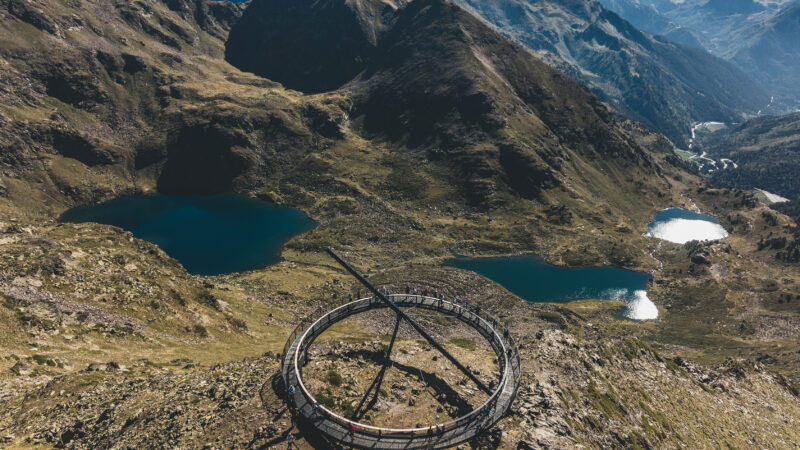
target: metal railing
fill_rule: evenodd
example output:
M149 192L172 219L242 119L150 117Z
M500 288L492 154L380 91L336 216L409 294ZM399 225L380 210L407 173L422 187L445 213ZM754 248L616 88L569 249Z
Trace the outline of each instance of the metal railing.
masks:
M485 310L477 312L447 301L419 295L401 294L388 296L396 306L414 306L446 313L473 327L489 342L496 354L501 376L495 390L486 401L473 411L452 421L421 428L391 428L375 427L350 420L337 414L321 405L317 406L315 413L318 418L326 418L346 429L355 426L359 434L366 434L382 438L396 438L411 439L424 437L432 432L441 435L477 422L487 422L492 419L485 417L485 409L493 410L500 396L506 389L508 382L513 383L513 390L510 394L509 405L516 394L521 376L521 361L517 346L506 326ZM304 384L302 378L302 367L306 360L307 350L315 338L335 323L355 314L375 309L387 308L388 306L376 297L367 297L338 307L312 322L304 319L293 331L284 348L284 364L282 370L285 383L289 383L288 378L292 370L302 395L312 405L316 401ZM287 359L288 353L293 345L297 345L290 361Z

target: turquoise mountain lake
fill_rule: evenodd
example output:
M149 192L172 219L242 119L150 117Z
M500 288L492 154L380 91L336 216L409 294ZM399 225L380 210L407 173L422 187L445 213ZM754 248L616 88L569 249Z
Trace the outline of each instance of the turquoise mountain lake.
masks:
M636 300L637 292L645 291L650 275L618 268L606 267L588 267L573 269L563 268L547 264L542 258L532 255L488 258L457 258L447 261L445 265L475 272L493 280L521 298L531 302L556 302L561 303L581 299L592 299Z
M295 235L311 230L316 224L300 210L273 205L256 199L234 194L219 194L207 196L170 196L160 195L118 198L102 204L72 209L63 214L59 220L66 222L94 222L116 226L129 231L136 237L156 244L172 257L178 260L190 273L202 275L215 275L256 269L279 261L279 252L282 245Z

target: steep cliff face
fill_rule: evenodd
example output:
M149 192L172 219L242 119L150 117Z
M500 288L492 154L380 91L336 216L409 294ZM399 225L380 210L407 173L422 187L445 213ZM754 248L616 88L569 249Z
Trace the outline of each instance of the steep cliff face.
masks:
M235 23L241 16L243 8L242 2L194 0L164 0L164 4L171 10L176 12L185 20L190 23L196 23L202 30L219 39L225 39L228 33Z

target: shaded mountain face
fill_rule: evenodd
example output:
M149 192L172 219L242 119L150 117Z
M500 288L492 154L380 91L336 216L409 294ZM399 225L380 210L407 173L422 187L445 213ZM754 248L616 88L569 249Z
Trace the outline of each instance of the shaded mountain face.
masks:
M688 133L692 123L707 120L740 120L743 112L755 112L769 102L765 92L746 75L731 64L714 57L703 51L679 45L641 32L596 1L571 1L567 2L544 0L530 2L518 0L498 0L494 1L458 0L460 4L473 11L510 38L523 44L573 78L591 87L593 91L631 117L664 134L680 146L686 146Z
M366 61L372 57L383 22L397 7L389 1L367 0L355 0L347 2L339 0L257 0L252 2L247 13L231 31L226 47L226 59L239 68L279 82L289 88L312 93L335 90L364 70Z

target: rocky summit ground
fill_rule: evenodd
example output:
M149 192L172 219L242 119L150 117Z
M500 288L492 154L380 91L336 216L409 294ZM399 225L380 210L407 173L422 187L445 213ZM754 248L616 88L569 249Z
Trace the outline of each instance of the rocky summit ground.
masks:
M450 2L296 2L310 13L267 8L281 3L253 0L252 5L200 0L0 0L0 446L14 448L262 448L284 446L289 433L303 449L336 446L291 419L283 403L277 355L299 320L366 291L319 249L331 244L371 280L396 292L411 287L455 295L499 316L520 343L523 385L508 415L467 448L610 447L648 448L797 447L800 348L800 232L796 223L742 190L709 188L674 154L669 140L623 118L589 92ZM212 277L193 276L162 250L112 226L58 223L58 215L70 207L151 191L197 194L233 191L301 209L317 221L318 227L287 242L280 263L262 269ZM620 302L589 300L560 305L527 303L483 277L441 265L453 255L489 256L535 253L560 266L609 265L654 273L647 293L659 308L660 320L638 323L616 320ZM410 420L418 404L423 419L454 414L481 395L459 381L417 337L402 329L385 391L367 421ZM315 346L311 382L333 407L353 412L394 323L382 316L356 318L333 329ZM285 86L263 75L274 66L258 63L263 76L240 70L234 53L267 58L241 42L255 23L279 23L288 34L264 34L267 43L292 43L296 31L316 33L304 46L318 55L327 55L334 27L325 12L344 19L352 62L321 58L322 70L311 74L299 53L275 77L301 73L303 84ZM643 236L654 213L674 205L713 213L731 234L724 242L672 244ZM419 318L487 378L493 370L476 337L442 319ZM438 380L420 383L420 369ZM335 70L335 78L313 80Z
M762 364L733 360L707 368L681 358L667 356L640 339L609 335L604 329L601 308L583 304L567 308L523 303L485 280L451 270L431 272L431 276L447 279L465 290L462 297L491 308L504 303L503 316L520 342L523 361L522 388L508 416L486 435L465 447L537 448L542 447L714 447L725 444L734 447L791 448L797 440L799 409L796 394L785 380ZM301 448L326 446L312 430L295 426L280 398L279 363L271 350L262 355L216 364L185 358L126 359L65 369L32 360L36 374L8 378L3 385L4 408L2 422L4 443L14 445L42 444L78 448L149 446L210 447L267 447L282 444L291 432ZM348 341L322 340L337 344L315 356L310 375L323 391L344 393L360 388L348 366L359 363L352 354L362 342L373 345L367 335L380 336L367 327L365 331L339 330L353 335ZM416 373L412 378L386 380L386 401L408 403L414 395L425 396ZM413 353L430 353L416 339L402 338L395 355L399 365ZM343 385L328 374L333 369L345 378ZM614 324L632 329L640 326L634 323ZM348 398L332 393L334 403ZM313 375L320 363L321 377ZM381 406L370 414L380 415Z

